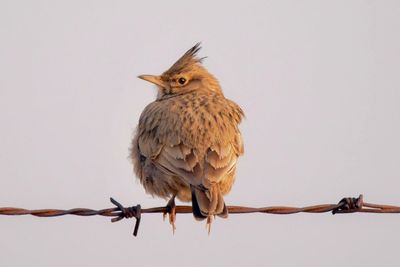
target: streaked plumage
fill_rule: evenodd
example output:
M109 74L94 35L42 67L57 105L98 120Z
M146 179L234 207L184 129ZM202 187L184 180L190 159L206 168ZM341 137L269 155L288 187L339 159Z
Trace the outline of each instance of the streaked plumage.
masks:
M237 159L243 152L243 144L238 126L244 115L240 107L232 101L225 98L217 80L201 64L201 59L197 58L196 54L200 48L198 44L189 50L172 66L160 76L144 75L138 77L156 84L158 88L158 95L156 100L148 105L141 114L135 136L132 142L131 155L135 172L146 192L152 195L167 199L176 197L182 201L192 201L194 216L198 219L209 218L208 223L213 215L227 217L227 211L223 198L231 189L235 176Z

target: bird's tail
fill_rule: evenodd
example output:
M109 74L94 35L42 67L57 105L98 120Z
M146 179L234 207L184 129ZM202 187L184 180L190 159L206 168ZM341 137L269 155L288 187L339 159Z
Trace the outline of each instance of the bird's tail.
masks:
M211 215L218 215L219 217L226 218L228 217L228 211L218 184L213 184L210 188L206 189L201 188L192 186L191 188L192 194L192 205L193 213L194 217L198 220L203 220Z

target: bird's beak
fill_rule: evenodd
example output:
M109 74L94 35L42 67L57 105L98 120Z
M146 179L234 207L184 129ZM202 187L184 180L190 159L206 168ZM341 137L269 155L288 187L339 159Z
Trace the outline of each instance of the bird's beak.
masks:
M160 76L152 75L141 75L137 77L139 78L152 83L164 88L165 88L165 85L163 81Z

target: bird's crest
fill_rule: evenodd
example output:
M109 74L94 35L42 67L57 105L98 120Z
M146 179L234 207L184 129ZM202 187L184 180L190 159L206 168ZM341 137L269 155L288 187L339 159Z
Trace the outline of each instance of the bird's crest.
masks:
M191 48L180 58L166 71L165 70L164 75L169 75L182 72L185 69L197 63L201 63L202 61L205 57L201 58L197 58L197 53L201 48L201 44L200 42Z

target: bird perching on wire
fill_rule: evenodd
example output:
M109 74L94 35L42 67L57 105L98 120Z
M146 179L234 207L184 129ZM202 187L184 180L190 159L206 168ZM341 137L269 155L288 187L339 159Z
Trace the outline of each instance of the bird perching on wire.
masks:
M146 192L154 196L169 199L167 206L170 222L174 231L176 218L175 207L175 197L184 202L192 202L193 215L198 220L206 219L209 232L213 217L217 216L225 218L229 215L223 196L229 193L234 182L238 157L244 153L243 141L238 126L244 116L242 109L234 102L225 98L218 81L202 64L202 59L196 55L200 48L200 42L190 49L167 70L160 75L140 75L139 78L155 84L158 90L157 98L144 109L140 117L136 132L132 141L131 156L135 172Z

